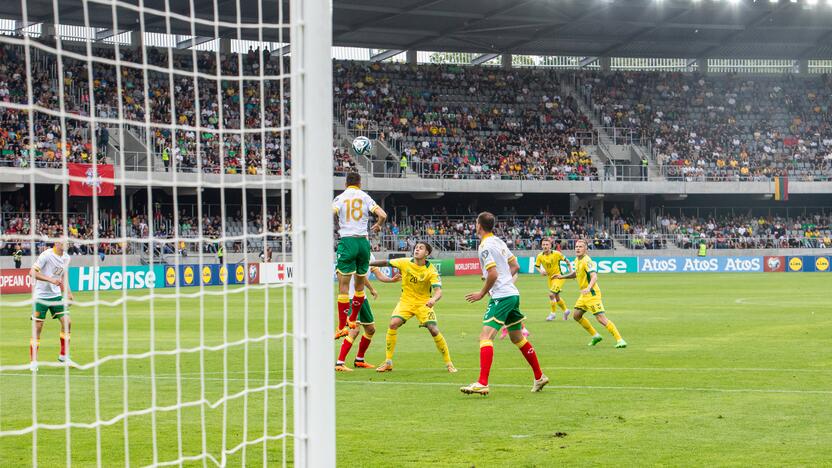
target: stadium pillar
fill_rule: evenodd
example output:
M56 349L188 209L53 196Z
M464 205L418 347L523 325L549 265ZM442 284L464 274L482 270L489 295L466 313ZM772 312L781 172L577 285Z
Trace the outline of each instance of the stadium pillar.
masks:
M808 59L799 59L798 64L799 74L804 75L808 75L809 73L809 63Z
M134 30L130 32L130 45L138 49L143 49L143 33L140 31Z
M704 74L708 74L708 62L707 58L696 58L696 63L699 73Z
M501 57L501 64L503 69L506 70L510 70L512 67L512 54L502 54Z
M641 220L645 219L648 214L646 209L647 207L647 201L645 195L640 195L635 197L634 204L634 216L637 220Z
M417 64L417 51L415 50L407 50L406 53L406 62L413 65Z
M607 56L602 56L598 58L598 61L601 71L607 72L610 71L611 67L611 57Z
M601 198L596 198L591 201L592 218L599 223L603 223L604 219L604 200Z
M224 55L228 55L231 54L231 39L229 38L220 38L219 41L219 45L220 53Z
M51 42L55 40L57 35L55 24L51 23L42 23L41 36Z

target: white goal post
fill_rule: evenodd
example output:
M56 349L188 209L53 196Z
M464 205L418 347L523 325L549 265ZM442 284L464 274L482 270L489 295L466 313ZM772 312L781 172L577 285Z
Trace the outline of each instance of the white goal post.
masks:
M292 180L292 204L294 253L295 275L293 294L294 350L294 460L297 467L335 467L335 380L331 365L332 356L331 333L334 328L331 272L334 258L331 246L333 227L331 204L333 191L332 162L332 8L330 0L293 0L291 4L291 93L292 151L302 156L294 162Z

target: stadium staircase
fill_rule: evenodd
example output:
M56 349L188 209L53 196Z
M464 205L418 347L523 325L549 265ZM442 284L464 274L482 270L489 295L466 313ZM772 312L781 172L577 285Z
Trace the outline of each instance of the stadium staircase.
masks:
M614 164L614 161L611 147L612 143L612 139L604 132L598 132L597 144L586 147L594 166L599 167L599 174L605 174L610 166ZM588 117L594 128L600 128L600 123L584 103L569 80L561 80L560 85L562 92L572 97L578 105L580 113Z
M352 154L352 155L357 164L362 167L365 171L373 176L384 176L388 174L394 175L398 174L399 168L400 153L393 149L386 143L381 140L375 135L368 133L363 136L368 136L373 142L373 147L370 157ZM345 122L336 116L334 124L335 130L335 144L343 148L350 149L353 141L358 135L350 132L346 126ZM417 178L418 174L409 166L404 176Z
M589 151L594 163L603 168L605 177L614 178L624 176L628 178L635 178L640 171L641 157L646 154L649 162L648 175L648 180L664 180L659 169L658 163L652 156L646 147L636 144L617 144L614 138L609 133L587 103L584 96L580 95L569 80L563 80L561 87L567 93L572 96L577 103L581 113L587 116L594 129L601 129L597 133L598 143L594 151ZM620 166L632 166L626 168Z

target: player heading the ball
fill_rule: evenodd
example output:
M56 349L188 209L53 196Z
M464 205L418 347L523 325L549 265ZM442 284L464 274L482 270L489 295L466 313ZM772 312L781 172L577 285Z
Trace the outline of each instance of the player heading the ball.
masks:
M386 212L365 192L361 190L361 176L356 172L349 172L346 177L346 189L334 199L332 206L339 228L339 239L336 255L337 260L336 269L339 284L338 307L338 328L335 334L336 340L347 335L348 329L357 328L356 319L365 299L365 278L369 272L370 254L370 244L368 238L368 224L371 213L376 215L377 219L370 229L374 232L379 232L387 217ZM354 286L355 292L351 302L349 297L350 279L355 276Z
M491 298L482 321L483 326L479 337L480 343L480 377L475 383L459 388L463 394L489 394L488 380L494 354L493 339L497 332L504 326L508 329L510 338L530 365L535 376L531 392L540 392L549 381L541 370L535 350L529 341L522 334L522 322L526 319L520 310L520 294L514 283L513 277L520 269L516 258L510 251L504 241L494 235L495 217L492 213L484 212L478 215L476 223L476 232L481 241L478 250L478 256L485 283L480 291L469 293L465 297L468 302L477 302L490 293Z

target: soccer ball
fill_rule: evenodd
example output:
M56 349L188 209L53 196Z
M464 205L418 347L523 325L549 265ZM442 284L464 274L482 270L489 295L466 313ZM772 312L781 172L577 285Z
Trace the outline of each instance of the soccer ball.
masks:
M359 136L353 140L352 144L352 148L353 152L357 155L369 155L372 149L372 143L370 139L364 136Z

